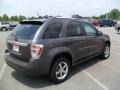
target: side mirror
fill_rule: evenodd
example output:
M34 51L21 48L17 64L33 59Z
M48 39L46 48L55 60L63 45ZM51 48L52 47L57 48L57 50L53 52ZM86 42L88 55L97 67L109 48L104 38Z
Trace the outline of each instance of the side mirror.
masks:
M97 35L100 36L102 36L103 33L100 31L98 31Z

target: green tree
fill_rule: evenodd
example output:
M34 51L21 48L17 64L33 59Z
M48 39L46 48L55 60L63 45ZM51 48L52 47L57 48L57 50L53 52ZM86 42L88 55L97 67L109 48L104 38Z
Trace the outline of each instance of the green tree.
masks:
M10 19L10 21L19 21L19 20L18 16L11 16Z
M19 21L18 16L14 16L14 21Z
M99 19L99 17L98 16L94 16L91 18L95 19Z
M120 16L119 15L118 20L120 20Z
M11 16L10 19L10 21L14 21L14 16Z
M109 19L118 20L118 19L120 15L120 11L118 9L114 9L112 10L108 13L108 17Z
M9 21L9 17L5 14L3 16L3 21Z
M1 15L0 17L0 21L4 20L3 19Z
M100 19L106 19L106 14L102 14L104 15L100 15Z
M19 20L20 21L24 21L22 20L26 19L26 17L21 15L20 14L18 18Z

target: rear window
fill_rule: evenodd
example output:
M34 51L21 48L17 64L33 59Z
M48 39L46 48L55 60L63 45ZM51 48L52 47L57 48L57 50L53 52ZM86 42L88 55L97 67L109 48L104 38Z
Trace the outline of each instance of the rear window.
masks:
M34 36L41 25L36 24L32 24L28 23L29 24L24 23L26 24L20 24L15 28L11 34L12 35L16 36L17 38L24 39L31 40L35 37Z

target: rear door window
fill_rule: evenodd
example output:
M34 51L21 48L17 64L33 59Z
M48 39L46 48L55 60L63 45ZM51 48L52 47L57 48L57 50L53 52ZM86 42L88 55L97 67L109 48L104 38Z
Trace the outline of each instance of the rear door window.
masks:
M62 22L56 22L49 24L46 28L43 38L46 39L60 38L59 37L62 29L63 23Z
M82 28L81 29L81 24L78 22L71 22L68 26L66 36L69 37L74 37L84 35L84 32Z
M12 35L16 36L18 38L24 39L31 40L35 37L34 36L38 30L41 25L33 24L29 24L31 23L27 24L20 24L15 28L11 34Z

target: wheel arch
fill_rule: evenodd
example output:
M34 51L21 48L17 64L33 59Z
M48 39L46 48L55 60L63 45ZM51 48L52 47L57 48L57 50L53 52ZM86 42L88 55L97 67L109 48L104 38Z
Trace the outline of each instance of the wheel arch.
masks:
M120 27L118 27L118 30L120 30Z
M71 54L68 52L59 52L61 53L57 53L53 58L50 66L49 74L50 73L53 66L53 65L57 59L57 58L62 57L66 57L70 63L71 67L72 66L72 62L73 58Z
M111 42L110 41L106 41L105 44L106 45L107 43L110 47L111 46Z

